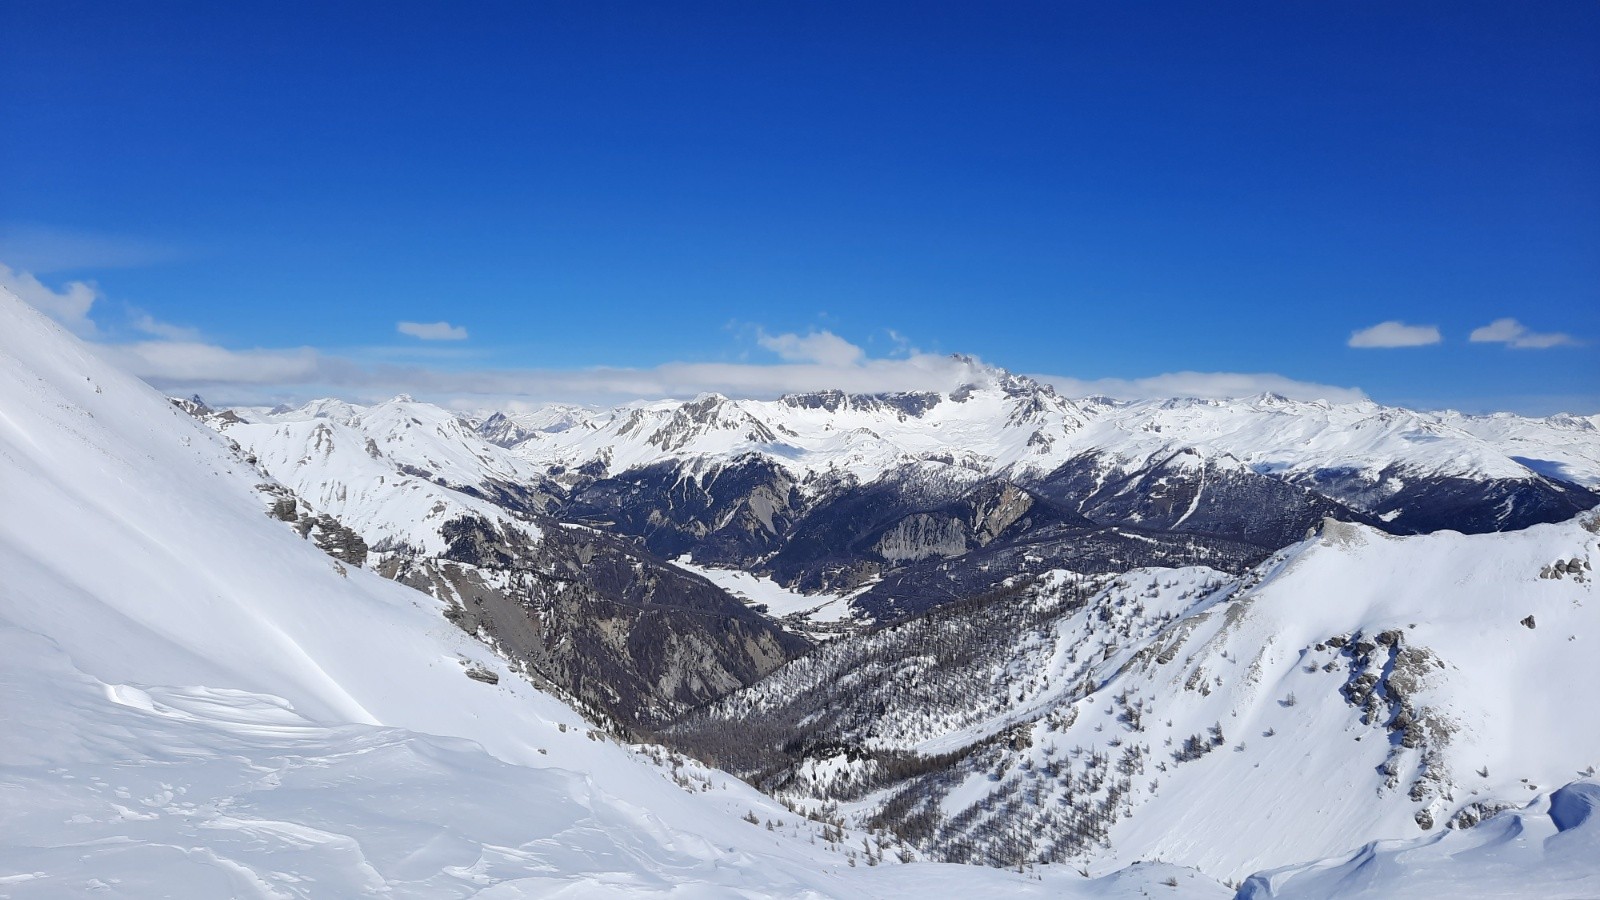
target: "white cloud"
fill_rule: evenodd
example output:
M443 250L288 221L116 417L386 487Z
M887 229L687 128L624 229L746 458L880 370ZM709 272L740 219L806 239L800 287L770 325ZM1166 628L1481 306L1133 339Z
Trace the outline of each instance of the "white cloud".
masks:
M1501 318L1472 331L1469 337L1470 342L1504 343L1513 348L1526 349L1544 349L1559 346L1577 345L1577 341L1569 335L1555 332L1545 333L1532 332L1514 318Z
M134 343L101 345L103 353L127 370L159 386L198 383L210 384L296 385L315 383L331 372L326 365L326 360L310 348L287 350L254 349L250 350L232 350L214 345L189 341L148 341ZM345 368L337 364L334 369Z
M1032 377L1051 385L1063 394L1074 397L1106 396L1118 399L1161 399L1177 397L1209 399L1226 399L1256 396L1265 393L1273 393L1295 400L1324 400L1336 403L1353 402L1368 399L1360 388L1335 386L1297 380L1271 373L1211 373L1184 371L1134 379L1097 379L1089 380L1047 375Z
M140 312L131 322L133 328L140 332L169 341L193 342L199 340L199 332L195 329L159 321L147 313Z
M479 369L349 358L308 348L232 349L197 340L194 330L173 326L140 313L132 326L159 339L125 343L101 343L101 351L116 363L169 393L197 393L222 404L278 403L331 395L366 402L406 392L455 405L498 406L555 401L603 404L715 392L737 397L769 398L791 393L835 388L855 393L903 391L950 391L964 384L989 382L999 371L973 358L918 352L900 339L893 358L869 358L862 348L828 331L771 335L757 328L755 341L785 361L773 364L673 362L647 368L599 367L584 369ZM1249 396L1271 391L1296 399L1358 400L1366 396L1356 389L1301 382L1280 375L1179 372L1138 379L1080 379L1062 376L1034 376L1073 397L1098 394L1124 398ZM74 284L58 294L31 277L0 266L0 285L28 298L30 303L92 335L94 325L86 316L96 296L92 287Z
M30 305L49 316L80 336L93 336L98 332L95 323L89 316L91 308L100 295L93 285L79 281L70 282L60 291L49 288L28 272L13 270L0 262L0 287L8 290Z
M857 364L866 356L862 348L828 331L813 331L803 336L792 333L769 335L764 330L757 329L757 342L760 346L775 353L782 359L789 362L812 363L828 366L847 367Z
M443 340L453 341L464 340L468 338L468 330L462 326L452 326L448 322L442 321L431 323L421 323L402 321L397 324L397 331L402 334L429 341Z
M848 364L798 363L771 364L674 362L648 368L604 367L570 370L540 369L447 369L427 365L371 364L319 353L312 349L236 351L200 342L152 342L102 345L115 361L164 390L174 393L199 393L218 403L251 403L334 395L355 399L378 399L402 392L438 399L480 398L483 403L512 400L613 403L636 399L687 397L710 391L740 397L775 397L783 394L835 388L859 393L920 390L952 390L963 384L992 377L992 371L975 361L925 354L903 359L859 359Z
M1387 321L1353 332L1348 341L1348 346L1355 348L1396 348L1422 346L1440 343L1442 339L1439 329L1431 325L1409 325L1399 321Z
M673 362L650 368L596 367L587 369L457 370L426 366L364 365L308 349L232 351L204 344L153 342L109 347L128 368L171 393L199 393L217 402L247 404L335 395L354 400L377 400L403 392L473 408L558 401L605 405L637 399L691 397L708 391L736 397L772 398L784 394L830 389L859 393L899 391L950 391L966 383L986 383L997 371L974 359L920 353L904 359L859 359L847 364L798 363L760 364ZM1367 399L1362 390L1301 381L1273 374L1175 372L1139 379L1084 379L1044 375L1032 376L1069 396L1103 395L1123 399L1182 397L1219 398L1246 397L1272 392L1294 399L1348 402Z

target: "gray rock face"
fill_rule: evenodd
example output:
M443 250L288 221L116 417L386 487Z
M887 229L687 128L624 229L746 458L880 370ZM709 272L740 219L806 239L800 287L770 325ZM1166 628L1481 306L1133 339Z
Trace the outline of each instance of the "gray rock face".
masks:
M563 513L564 517L640 538L648 551L670 559L692 551L700 564L746 566L776 551L792 532L803 505L798 485L787 471L761 456L751 455L732 462L693 470L669 463L632 470L622 475L577 487Z
M749 684L811 648L808 642L741 604L708 581L669 566L606 534L542 522L543 537L535 545L479 519L463 518L447 524L450 547L441 558L394 554L381 561L377 571L447 602L446 618L492 645L527 674L625 734L641 735L689 709Z
M958 556L968 550L966 529L961 522L953 518L936 516L926 513L917 513L899 520L882 533L870 549L889 563Z
M849 477L823 476L801 485L768 458L752 454L724 465L693 467L680 463L662 463L575 487L564 516L638 538L649 551L669 559L690 552L697 563L755 570L802 591L847 592L881 578L883 585L862 596L861 605L871 615L895 615L988 591L1004 577L1064 566L1091 572L1120 570L1126 566L1200 563L1233 570L1252 564L1270 551L1260 545L1201 534L1177 534L1100 525L1012 481L949 468L904 465L865 485Z
M810 649L811 643L747 607L708 581L674 567L614 536L549 520L521 510L539 526L540 540L479 517L458 517L440 526L448 547L437 558L394 546L374 553L357 533L330 515L315 513L282 484L262 483L269 512L336 559L360 567L372 560L374 571L443 600L447 619L496 649L528 676L623 734L642 734L687 710L753 682ZM467 676L493 684L499 676L486 670Z
M336 558L351 565L360 567L366 565L369 549L361 536L331 516L322 515L301 519L296 525L302 536L311 538L321 550Z
M267 513L272 517L290 524L301 537L312 540L319 549L342 562L359 567L366 565L369 549L363 537L332 516L313 514L287 487L274 483L264 483L256 487L272 501Z

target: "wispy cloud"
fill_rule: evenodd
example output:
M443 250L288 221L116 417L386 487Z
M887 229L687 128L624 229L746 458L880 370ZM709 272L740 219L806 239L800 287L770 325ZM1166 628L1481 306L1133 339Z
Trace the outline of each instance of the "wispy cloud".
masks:
M197 392L221 402L255 402L254 398L310 397L329 394L371 400L402 392L437 398L482 398L485 403L507 399L606 403L637 399L687 397L710 391L742 397L773 397L786 393L838 388L854 392L946 390L989 377L981 363L940 356L922 356L897 360L865 359L850 364L790 363L771 364L675 362L647 368L601 367L573 370L533 369L457 370L424 365L364 364L311 349L235 351L213 345L173 342L104 345L118 362L158 387L177 393Z
M1561 346L1571 346L1580 343L1567 334L1556 332L1539 333L1531 331L1514 318L1501 318L1472 331L1469 337L1470 342L1485 343L1503 343L1513 348L1524 349L1544 349Z
M80 336L94 337L98 329L89 314L100 293L92 284L80 281L68 282L60 291L44 285L30 272L14 270L0 263L0 288L7 289L25 302L49 316Z
M1047 375L1031 376L1050 385L1067 396L1105 396L1117 399L1183 398L1226 399L1257 396L1266 393L1274 393L1291 399L1308 401L1323 400L1336 403L1354 402L1367 399L1365 392L1355 387L1342 387L1298 380L1271 373L1229 373L1183 371L1133 379L1084 379Z
M445 321L430 323L421 323L406 321L397 322L396 329L399 333L427 341L456 341L468 339L468 330L462 326L454 326Z
M888 329L885 333L887 337L893 346L893 353L897 355L907 355L918 352L912 345L910 339L895 329Z
M160 387L170 387L191 384L221 385L288 386L312 384L319 382L335 383L331 377L341 372L348 374L351 368L338 360L322 356L311 348L232 350L212 344L189 341L148 341L131 343L102 345L102 352L124 368Z
M902 358L868 358L862 349L840 338L806 344L782 340L790 336L803 342L807 336L768 335L769 344L812 347L791 352L811 359L773 364L674 362L648 368L602 367L583 369L452 370L423 365L363 364L310 349L234 351L203 344L154 342L108 347L125 366L157 386L175 393L199 393L217 401L236 403L273 402L331 394L370 401L405 392L462 405L504 406L514 403L556 401L604 404L631 400L689 396L710 392L739 397L769 398L789 393L834 389L863 393L927 390L948 392L964 384L989 382L996 370L973 358L918 353ZM1318 384L1271 374L1177 372L1140 379L1082 379L1047 375L1035 377L1072 396L1103 395L1126 399L1180 396L1210 398L1241 397L1273 392L1295 399L1347 402L1366 398L1359 389Z
M170 341L193 342L201 339L198 329L163 322L144 312L137 312L131 322L132 327L141 333Z
M1442 337L1439 329L1432 325L1410 325L1400 321L1390 320L1353 332L1348 341L1348 346L1355 348L1397 348L1423 346L1441 343Z
M866 357L862 348L828 331L813 331L803 336L793 333L771 335L757 328L757 343L763 348L773 352L785 361L818 364L825 366L846 367L855 365Z

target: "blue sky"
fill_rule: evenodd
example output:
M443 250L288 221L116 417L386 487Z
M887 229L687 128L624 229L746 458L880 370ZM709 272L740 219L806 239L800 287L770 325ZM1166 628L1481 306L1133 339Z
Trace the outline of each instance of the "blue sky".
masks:
M861 389L945 377L932 355L959 351L1011 369L1126 393L1240 391L1282 383L1299 392L1473 410L1600 412L1600 6L1593 3L419 4L140 4L13 0L0 6L0 254L8 282L167 388L199 387L231 399L386 392L587 399L708 389L759 394L831 379ZM1227 381L1171 373L1247 373Z

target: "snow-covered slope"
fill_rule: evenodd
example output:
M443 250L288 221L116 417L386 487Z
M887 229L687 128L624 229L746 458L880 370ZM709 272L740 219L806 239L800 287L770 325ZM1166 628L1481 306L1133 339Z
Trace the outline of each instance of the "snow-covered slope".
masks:
M402 396L364 408L335 400L320 400L292 410L237 410L243 421L212 421L217 427L250 451L270 474L320 511L357 530L376 549L405 547L432 555L443 551L440 525L467 514L517 530L517 518L506 509L542 510L552 499L537 468L484 439L464 420L440 408ZM536 540L537 529L519 528Z
M1063 573L824 648L717 704L682 728L680 739L801 803L840 803L860 821L889 824L941 857L1007 866L1026 859L1060 860L1104 870L1138 859L1163 859L1227 878L1302 860L1338 856L1375 839L1402 839L1470 825L1499 809L1514 808L1600 766L1600 711L1570 687L1600 681L1600 607L1591 568L1600 556L1597 520L1593 516L1504 534L1395 537L1369 527L1328 520L1318 535L1284 551L1238 579L1201 568L1137 570L1106 581ZM765 743L754 753L726 740L735 722L739 733Z
M342 558L444 599L450 621L501 650L509 659L585 709L625 728L654 725L677 712L743 685L807 648L806 643L712 586L593 529L567 529L539 512L552 498L538 476L443 410L402 397L364 409L325 401L267 416L258 424L218 415L201 415L295 496L276 500L273 512Z
M380 550L407 549L434 556L443 553L448 543L441 529L447 523L465 516L477 517L520 532L536 542L539 529L523 523L495 504L437 484L420 470L385 454L383 449L355 425L331 419L313 418L279 423L223 425L222 430L254 455L263 469L321 513L329 514L359 533L369 545Z
M1413 841L1375 841L1344 857L1252 875L1238 893L1238 900L1344 897L1353 900L1383 900L1390 897L1540 897L1549 900L1588 900L1597 894L1596 862L1600 855L1600 784L1585 779L1537 799L1521 810L1500 815L1469 831L1449 831Z
M1521 811L1505 813L1469 831L1449 831L1413 841L1376 841L1344 857L1289 867L1252 876L1238 893L1239 900L1342 898L1376 900L1399 897L1505 898L1539 897L1548 900L1590 900L1600 889L1595 869L1600 852L1600 784L1585 779L1537 799Z
M1098 692L1075 706L1082 714L1073 726L1039 741L1040 751L1090 739L1095 716L1142 703L1141 727L1128 737L1149 748L1152 783L1133 782L1129 806L1137 813L1113 826L1109 841L1127 854L1186 862L1232 878L1262 867L1329 855L1375 838L1396 838L1476 820L1500 805L1518 805L1600 764L1600 711L1560 687L1600 680L1600 602L1588 569L1600 554L1593 518L1504 534L1464 536L1449 532L1399 539L1362 526L1328 522L1320 536L1263 565L1233 591L1186 614L1139 656L1112 670ZM1193 832L1216 820L1231 822L1227 841L1199 841ZM1179 761L1191 737L1199 738L1198 758ZM1573 564L1559 577L1546 577L1557 560Z

